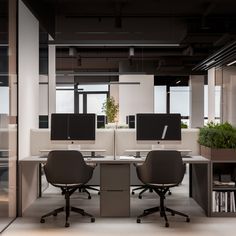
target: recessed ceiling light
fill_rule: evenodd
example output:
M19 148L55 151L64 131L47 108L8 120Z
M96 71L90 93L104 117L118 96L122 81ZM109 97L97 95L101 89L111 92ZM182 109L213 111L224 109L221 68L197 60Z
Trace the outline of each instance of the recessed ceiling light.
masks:
M236 63L236 60L233 61L227 64L227 66L230 66Z
M214 59L212 60L209 62L208 62L205 64L207 67L212 64L216 62L215 61Z

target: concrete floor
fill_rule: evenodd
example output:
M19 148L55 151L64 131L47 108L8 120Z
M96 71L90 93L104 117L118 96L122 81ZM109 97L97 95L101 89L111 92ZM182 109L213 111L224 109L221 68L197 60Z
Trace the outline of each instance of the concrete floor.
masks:
M64 213L59 214L57 217L49 217L44 224L40 224L40 216L57 207L63 206L64 202L63 196L61 196L59 190L51 187L45 191L42 198L36 200L34 204L25 212L23 217L17 218L13 224L1 235L6 236L49 235L56 236L65 235L88 236L116 236L120 235L129 236L136 235L134 236L143 235L153 236L159 235L164 236L177 235L182 236L187 235L198 236L219 236L226 235L228 236L235 235L236 227L236 218L209 218L205 216L203 211L192 199L188 198L188 185L186 179L181 186L172 190L172 195L167 197L167 206L189 214L192 222L186 223L184 218L177 216L169 216L170 227L165 229L163 219L157 214L144 218L141 224L136 224L136 216L140 214L146 208L153 207L159 203L155 193L146 193L142 199L138 199L137 195L131 196L131 218L104 218L99 216L99 197L96 192L92 192L92 199L88 201L86 194L76 193L72 196L72 205L83 208L89 213L93 214L96 219L96 223L90 223L90 219L76 214L72 212L70 219L71 226L68 228L64 228Z

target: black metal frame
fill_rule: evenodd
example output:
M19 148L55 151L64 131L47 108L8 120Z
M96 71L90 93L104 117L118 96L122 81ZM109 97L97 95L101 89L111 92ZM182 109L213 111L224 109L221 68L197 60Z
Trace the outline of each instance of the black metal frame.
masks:
M169 227L169 224L166 212L170 212L173 217L175 214L181 216L186 217L186 222L190 222L190 220L189 216L181 212L166 207L164 203L166 193L169 191L169 187L161 187L149 186L159 195L160 199L160 206L156 206L156 207L145 209L142 214L137 217L137 223L141 223L141 218L154 213L159 212L161 217L164 217L165 221L165 227Z
M70 225L69 221L70 211L81 214L83 216L87 216L91 218L91 223L95 222L95 217L94 219L93 215L89 214L82 209L71 206L70 205L70 197L78 188L78 186L74 187L70 187L66 186L68 187L61 187L62 191L62 194L65 195L65 206L63 207L58 208L42 216L40 221L41 223L45 223L45 218L51 216L57 216L57 214L65 211L66 214L65 227L69 227Z

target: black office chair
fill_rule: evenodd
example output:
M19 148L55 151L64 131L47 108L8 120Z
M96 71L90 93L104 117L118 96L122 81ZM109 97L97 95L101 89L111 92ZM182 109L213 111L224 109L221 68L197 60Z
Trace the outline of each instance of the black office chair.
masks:
M88 216L91 218L91 222L95 222L95 218L91 215L87 213L82 209L70 206L70 196L80 187L87 183L91 179L93 172L93 168L86 164L81 153L79 151L69 150L56 150L52 151L48 154L48 158L44 169L47 181L54 186L62 189L62 194L65 195L65 199L66 203L65 206L54 210L42 216L40 222L43 223L45 222L45 218L52 215L55 216L59 213L65 211L66 213L66 218L65 227L69 227L70 225L68 221L70 215L70 211L72 211L80 214L83 216Z
M142 185L142 186L137 187L131 190L133 191L131 192L133 196L135 193L135 191L140 190L141 190L138 195L138 198L141 199L142 199L142 197L143 193L144 193L149 190L149 192L153 192L153 190L150 186L146 185Z
M87 190L91 190L99 192L98 193L99 196L100 194L100 190L89 185L84 185L80 187L79 188L79 192L83 192L87 193L88 197L88 199L91 199L91 195L89 191Z
M184 175L184 166L180 152L176 151L168 151L157 150L149 152L145 161L143 165L137 165L137 173L139 178L144 184L149 186L159 195L160 199L160 206L155 207L144 210L143 214L139 215L137 218L137 223L140 223L142 217L152 214L156 212L160 212L160 216L165 218L165 226L169 228L168 218L167 220L166 212L170 212L173 215L177 214L178 215L185 217L187 222L191 222L189 216L185 214L166 207L164 203L165 196L169 189L169 188L177 186L181 183Z

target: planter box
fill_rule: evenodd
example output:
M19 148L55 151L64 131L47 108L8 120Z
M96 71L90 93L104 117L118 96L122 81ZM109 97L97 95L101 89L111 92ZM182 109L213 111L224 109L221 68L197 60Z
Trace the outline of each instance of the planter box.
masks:
M204 146L200 145L200 154L210 160L223 161L236 161L236 149L223 149L211 148Z

